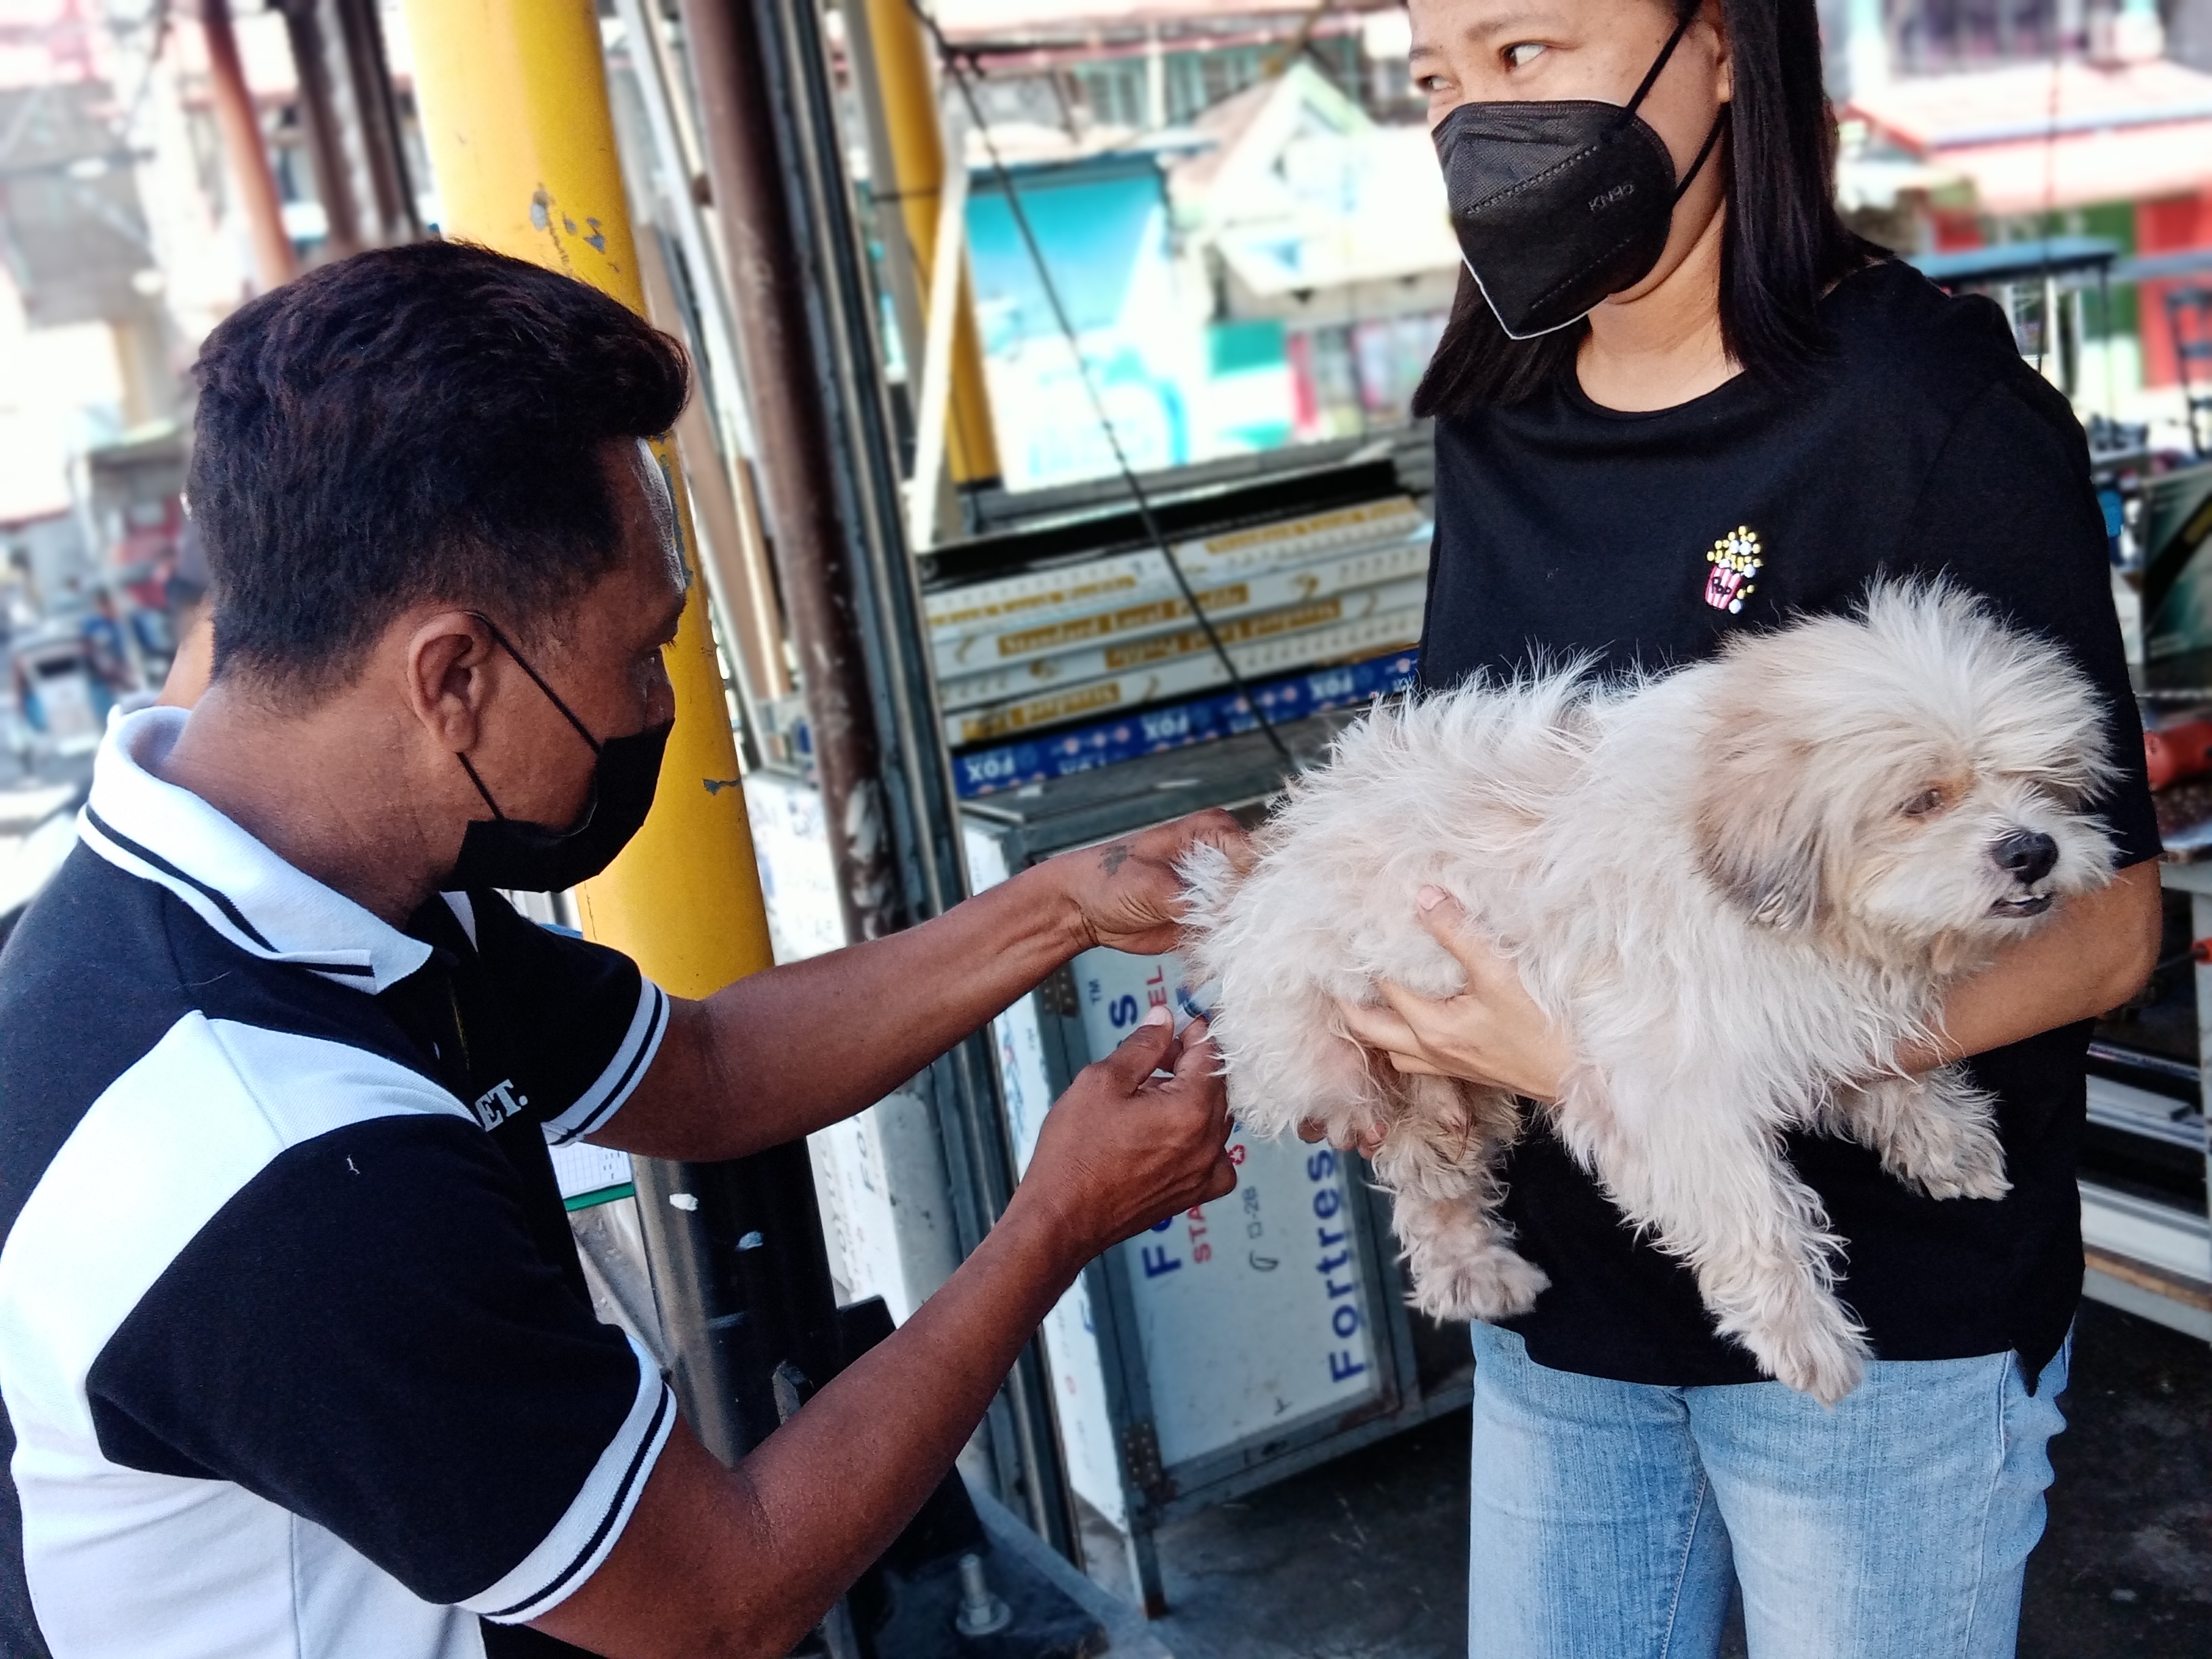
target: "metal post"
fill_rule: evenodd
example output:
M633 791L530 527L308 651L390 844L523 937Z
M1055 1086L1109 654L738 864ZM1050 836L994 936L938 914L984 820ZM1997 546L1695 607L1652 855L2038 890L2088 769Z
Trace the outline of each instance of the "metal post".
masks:
M692 485L694 511L704 529L704 553L711 591L720 601L723 644L735 657L731 664L744 714L747 733L758 738L760 699L787 696L793 688L783 659L783 630L767 565L767 553L757 503L749 492L749 462L740 454L726 459L702 398L694 398L679 417L675 434ZM647 233L636 240L649 315L658 326L679 335L694 324L673 285L667 257L655 235Z
M811 331L801 251L795 239L762 49L747 0L686 0L682 10L695 67L713 199L722 221L744 374L756 416L753 423L775 559L797 654L848 937L857 941L884 936L914 919L901 900L881 775L883 754L869 699L853 561L837 507L838 482L832 469L830 420L817 373L822 365Z
M358 204L373 240L381 246L411 240L421 235L421 224L410 181L398 99L394 90L376 0L329 0L342 45L347 88L361 148L359 163L366 196Z
M811 0L681 0L716 207L725 228L748 393L754 405L766 510L815 730L817 763L848 919L856 938L939 913L966 891L956 800L932 699L915 568L906 551L871 295L860 258L819 15ZM915 1085L931 1099L951 1180L951 1206L963 1255L976 1247L1012 1188L1012 1160L996 1104L996 1055L988 1036L975 1036L937 1062ZM988 1422L1002 1496L1026 1508L1033 1527L1065 1555L1076 1550L1041 1353L1031 1345ZM836 757L824 739L824 714L835 720Z
M876 185L896 200L918 295L928 294L937 253L939 205L947 166L940 112L927 34L909 0L862 0L844 10L855 62L873 86L864 88L878 104L891 173ZM946 451L953 481L963 487L996 482L1001 471L974 312L972 286L963 270L951 349L952 377ZM907 339L909 386L918 386L924 365L919 336ZM964 157L955 156L951 164L965 167ZM953 252L964 260L964 242Z
M642 311L642 287L617 158L595 8L586 0L408 0L418 93L449 232L569 273ZM641 1212L685 1411L713 1451L733 1460L775 1425L775 1407L760 1404L776 1372L790 1365L818 1383L836 1370L835 1310L805 1151L795 1144L735 1164L675 1165L638 1160ZM769 939L727 714L703 602L690 604L667 658L678 712L654 810L641 834L607 872L577 892L586 932L629 953L659 984L678 995L701 996L770 962ZM666 450L688 563L696 568L689 503Z
M734 337L700 207L691 191L695 170L684 137L681 93L670 86L658 30L659 13L640 0L617 0L624 25L630 84L643 111L648 141L642 154L624 153L635 199L652 204L650 216L675 245L665 254L654 235L638 238L648 313L667 327L690 332L701 368L702 392L678 422L678 440L690 448L695 506L706 523L708 558L722 611L725 647L734 647L739 679L747 694L747 726L757 737L759 701L788 696L793 688L783 656L784 629L768 567L768 553L749 471L756 447L737 370ZM684 285L678 292L672 267L679 265Z
M201 0L201 19L209 62L211 98L230 175L249 233L256 285L263 292L282 285L298 274L296 255L283 226L277 188L236 40L228 0Z
M283 16L295 65L301 127L326 223L325 244L331 258L344 258L366 246L348 165L346 149L319 12L321 0L278 0L277 8Z
M375 0L269 0L284 16L298 77L301 125L330 226L328 245L331 257L413 240L421 234L419 222L407 185L404 145Z

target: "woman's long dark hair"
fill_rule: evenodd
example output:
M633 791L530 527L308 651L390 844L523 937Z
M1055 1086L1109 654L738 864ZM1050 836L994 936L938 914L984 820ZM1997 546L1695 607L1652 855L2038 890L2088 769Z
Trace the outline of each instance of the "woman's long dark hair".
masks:
M1824 91L1815 0L1718 0L1734 76L1726 131L1713 160L1724 169L1725 204L1719 308L1723 343L1733 360L1762 378L1782 378L1813 362L1825 346L1815 305L1830 283L1880 253L1844 226L1833 203L1834 123ZM1457 416L1528 398L1572 361L1589 325L1586 322L1523 341L1506 336L1463 265L1449 320L1412 402L1416 416ZM1680 0L1681 10L1693 10L1700 0Z

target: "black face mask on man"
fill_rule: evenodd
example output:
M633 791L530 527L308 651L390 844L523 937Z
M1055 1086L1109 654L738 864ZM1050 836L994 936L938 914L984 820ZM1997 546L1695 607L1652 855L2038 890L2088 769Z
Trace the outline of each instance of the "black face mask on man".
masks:
M1635 285L1655 267L1668 240L1673 208L1702 167L1720 137L1728 112L1724 104L1688 173L1677 183L1671 154L1661 136L1636 113L1697 14L1686 11L1626 106L1591 100L1470 102L1450 111L1432 133L1443 172L1450 216L1466 264L1505 333L1516 339L1531 338L1572 325L1608 296Z
M556 891L574 886L602 872L643 825L652 805L672 720L623 737L599 741L494 623L478 617L505 650L589 745L596 758L590 796L580 822L566 830L506 817L465 754L456 757L495 817L469 823L457 860L440 885L446 891L484 887L529 891Z

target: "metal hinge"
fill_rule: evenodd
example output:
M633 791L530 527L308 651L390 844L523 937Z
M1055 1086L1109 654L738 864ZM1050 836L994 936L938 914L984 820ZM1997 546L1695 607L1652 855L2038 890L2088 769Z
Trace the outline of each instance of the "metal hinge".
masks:
M1155 1426L1149 1421L1137 1421L1124 1427L1121 1435L1121 1450L1128 1480L1153 1506L1165 1504L1174 1494L1173 1486L1166 1479L1162 1468Z
M1080 1012L1074 973L1071 964L1063 964L1046 978L1037 988L1036 995L1039 1004L1046 1012L1066 1018L1076 1018Z

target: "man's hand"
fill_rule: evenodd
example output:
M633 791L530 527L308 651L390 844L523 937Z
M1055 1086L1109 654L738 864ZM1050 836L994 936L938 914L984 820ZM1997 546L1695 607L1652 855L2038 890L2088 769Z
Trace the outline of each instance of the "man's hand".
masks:
M1177 948L1179 922L1184 910L1183 889L1175 867L1185 852L1201 842L1219 848L1240 870L1248 866L1252 854L1246 832L1227 811L1212 808L1128 837L1059 855L1040 868L1055 878L1077 917L1082 942L1139 954L1161 954Z
M1168 1008L1159 1006L1112 1054L1082 1072L1046 1117L1034 1156L1016 1197L1042 1207L1052 1230L1087 1260L1163 1218L1233 1192L1237 1176L1226 1152L1229 1121L1224 1079L1203 1020L1194 1020L1177 1038Z
M1467 988L1456 996L1436 1000L1419 997L1386 981L1380 988L1388 1007L1339 1003L1346 1030L1354 1040L1382 1054L1401 1073L1448 1076L1506 1090L1531 1099L1554 1100L1573 1056L1567 1042L1528 995L1516 965L1472 929L1459 902L1438 888L1424 887L1419 896L1420 922L1467 971Z

